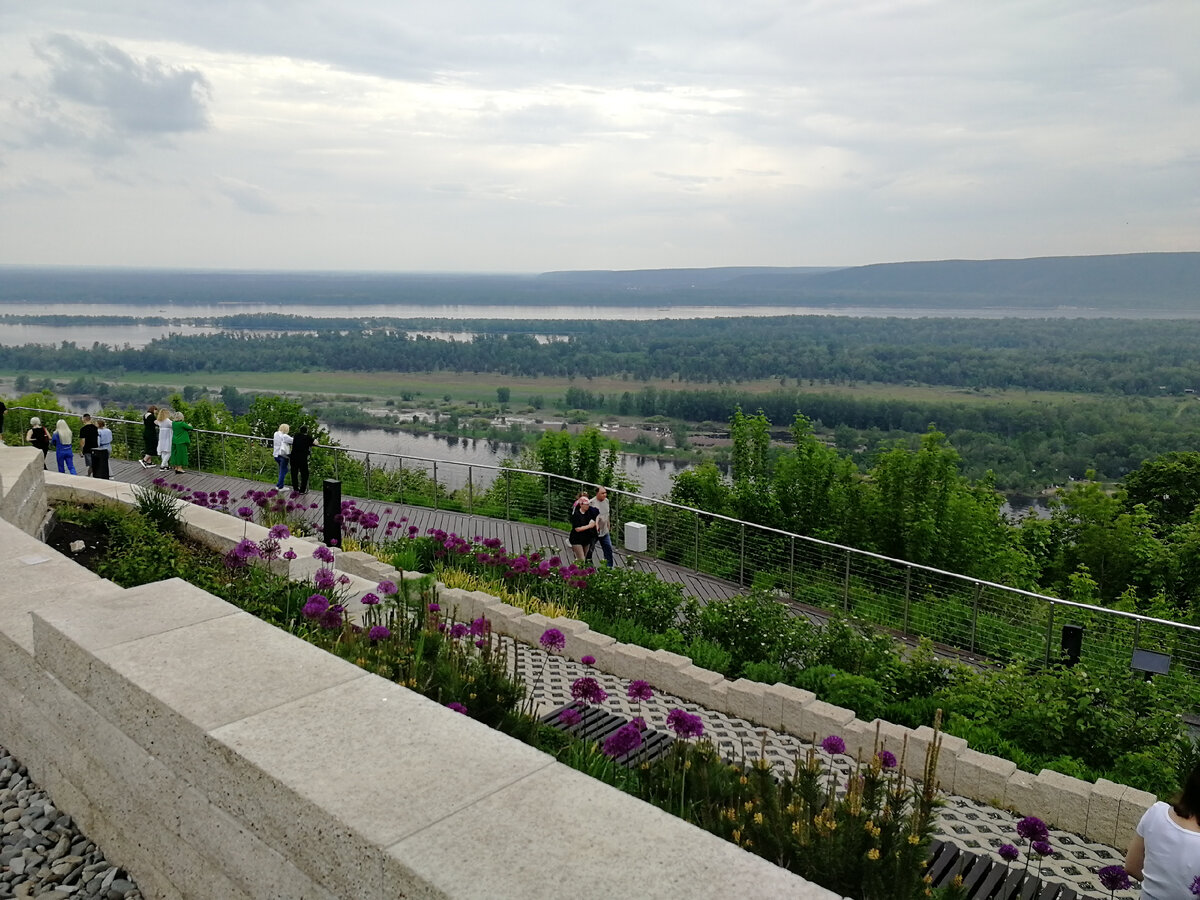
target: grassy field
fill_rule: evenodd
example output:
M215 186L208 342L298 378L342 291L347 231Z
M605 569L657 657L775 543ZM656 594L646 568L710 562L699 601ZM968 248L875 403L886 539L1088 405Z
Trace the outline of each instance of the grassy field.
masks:
M131 373L118 376L94 373L48 370L41 372L24 372L35 382L47 377L63 383L82 375L90 375L113 383L158 385L171 392L190 384L215 391L228 384L242 391L313 395L352 395L383 399L398 399L406 390L428 400L440 400L448 394L453 402L496 402L496 387L507 386L511 391L510 407L527 405L531 396L542 395L548 407L560 400L570 386L617 397L625 391L635 394L648 385L660 390L719 390L722 385L672 380L637 381L614 377L579 379L544 376L536 377L502 376L486 373L429 372L413 373L328 371L275 373L263 372L215 372L181 374ZM1069 399L1093 399L1093 395L1030 391L974 390L932 386L859 383L852 385L796 383L793 379L782 385L775 379L731 383L725 386L741 392L764 393L782 389L817 394L830 394L918 402L996 403L1011 399L1055 401Z

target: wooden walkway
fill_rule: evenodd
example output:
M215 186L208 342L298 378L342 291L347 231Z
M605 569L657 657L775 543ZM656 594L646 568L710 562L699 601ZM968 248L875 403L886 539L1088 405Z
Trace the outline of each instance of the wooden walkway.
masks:
M381 535L387 521L407 517L404 527L415 526L423 536L431 527L454 533L466 538L499 539L508 552L547 550L550 556L559 556L565 563L573 559L566 532L549 527L423 507L343 496L343 500L353 499L358 508L378 515L381 523L377 533ZM274 484L245 478L212 474L189 470L183 474L144 468L136 461L112 460L110 466L112 479L149 487L161 475L170 484L180 484L190 491L230 491L230 512L242 505L241 499L247 491L270 489ZM680 584L684 592L703 603L743 594L746 590L735 583L707 575L642 554L627 553L614 541L614 557L617 565L651 572L663 581ZM323 496L320 489L311 490L303 496L308 502L317 504L317 508L308 510L304 518L319 525L323 520ZM603 558L598 547L594 559L603 567ZM290 485L283 490L290 496Z

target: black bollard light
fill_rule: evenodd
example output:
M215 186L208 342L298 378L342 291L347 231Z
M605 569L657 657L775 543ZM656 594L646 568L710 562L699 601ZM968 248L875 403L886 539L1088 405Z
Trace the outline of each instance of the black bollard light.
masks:
M324 541L327 546L341 547L342 540L341 527L341 481L336 479L325 479L323 483L323 531Z
M1079 625L1069 624L1062 627L1061 650L1066 658L1065 663L1068 667L1072 667L1078 663L1080 659L1084 627Z

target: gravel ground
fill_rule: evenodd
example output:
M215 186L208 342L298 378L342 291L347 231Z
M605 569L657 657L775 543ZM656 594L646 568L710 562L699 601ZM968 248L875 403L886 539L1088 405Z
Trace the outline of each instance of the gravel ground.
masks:
M65 900L69 898L87 898L91 900L141 900L142 895L127 873L106 860L101 850L80 831L70 816L56 808L48 794L31 780L25 768L0 746L0 900L11 898L40 898L44 900Z

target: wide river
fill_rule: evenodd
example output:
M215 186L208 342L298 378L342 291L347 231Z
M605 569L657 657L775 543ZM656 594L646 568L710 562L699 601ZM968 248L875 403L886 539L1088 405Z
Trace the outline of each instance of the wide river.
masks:
M201 304L56 303L47 305L0 303L0 314L25 317L36 315L156 317L178 320L167 324L36 324L11 321L0 324L0 345L44 344L56 346L67 340L86 348L97 342L113 346L141 346L168 334L208 334L220 330L202 322L241 313L277 313L319 318L355 318L444 319L447 324L468 319L506 319L544 322L590 320L621 320L648 321L670 319L794 316L887 317L910 318L940 317L957 318L1049 318L1148 317L1137 311L1099 311L1086 307L1059 307L1043 309L985 308L963 309L918 308L761 306L608 306L474 305L292 305L263 303ZM469 339L469 333L448 328L444 335L456 339Z

